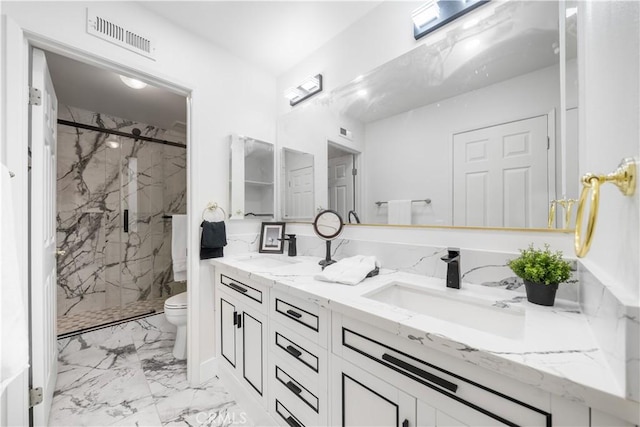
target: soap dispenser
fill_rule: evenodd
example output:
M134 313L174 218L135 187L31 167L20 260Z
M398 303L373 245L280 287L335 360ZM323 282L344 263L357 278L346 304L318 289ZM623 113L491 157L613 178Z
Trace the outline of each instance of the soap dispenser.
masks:
M282 239L278 239L280 240L289 242L288 243L288 256L297 256L296 234L287 234L288 238Z

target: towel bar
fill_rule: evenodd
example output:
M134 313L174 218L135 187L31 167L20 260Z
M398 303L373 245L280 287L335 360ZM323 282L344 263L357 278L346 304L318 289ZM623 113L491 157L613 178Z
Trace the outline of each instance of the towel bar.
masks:
M431 199L427 198L428 199L411 200L412 203L423 202L427 204L429 204L431 203ZM383 204L387 204L389 202L387 201L378 201L374 203L379 207Z

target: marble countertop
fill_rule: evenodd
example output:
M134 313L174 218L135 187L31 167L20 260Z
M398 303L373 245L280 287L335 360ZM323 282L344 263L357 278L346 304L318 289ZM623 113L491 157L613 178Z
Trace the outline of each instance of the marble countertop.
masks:
M589 405L595 402L629 406L639 404L624 399L624 390L616 381L603 353L592 334L589 325L578 304L558 299L553 307L544 307L529 303L523 295L505 290L464 283L459 290L447 289L442 279L389 270L381 269L379 275L352 286L315 280L314 276L322 270L316 257L288 258L284 256L257 254L245 254L210 260L214 266L223 266L240 279L247 278L269 287L318 304L329 309L364 321L382 329L476 365L574 401ZM400 282L418 286L436 295L440 294L451 299L485 301L487 307L512 313L516 323L514 331L498 335L484 330L463 312L458 321L427 316L366 297L393 282ZM268 257L283 265L260 266L250 258Z

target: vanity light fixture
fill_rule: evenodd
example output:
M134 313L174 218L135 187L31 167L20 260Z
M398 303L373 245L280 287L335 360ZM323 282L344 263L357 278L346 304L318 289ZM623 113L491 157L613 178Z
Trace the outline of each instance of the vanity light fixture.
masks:
M136 89L142 89L146 87L147 85L148 84L139 80L128 77L121 75L120 74L120 78L124 84L125 84L131 88Z
M431 0L412 12L412 17L414 29L414 38L417 40L476 8L491 0Z
M290 105L293 106L322 91L323 85L321 73L308 78L296 87L292 87L285 90L284 95L289 101Z

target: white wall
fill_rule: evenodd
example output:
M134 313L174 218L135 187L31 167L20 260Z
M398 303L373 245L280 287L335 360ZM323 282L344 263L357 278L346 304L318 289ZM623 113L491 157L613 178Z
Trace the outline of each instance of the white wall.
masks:
M640 2L609 2L590 2L580 3L579 20L579 62L582 62L579 74L580 94L579 98L580 154L580 174L588 172L606 174L613 171L623 157L638 157L640 136ZM614 185L606 184L601 189L599 217L591 250L584 260L585 265L602 281L637 303L640 293L640 254L639 249L640 193L637 188L634 197L624 197Z
M192 102L189 156L192 160L190 174L192 178L189 193L192 211L190 253L198 253L201 212L208 202L217 202L227 209L228 203L228 135L235 132L268 141L275 141L275 78L238 59L230 54L157 16L148 10L132 2L85 3L81 2L2 2L2 13L18 26L2 26L16 31L3 34L3 39L12 55L5 57L2 72L8 101L12 107L3 111L3 146L10 139L15 152L7 155L10 168L18 173L21 187L26 190L26 149L27 143L25 126L27 113L24 76L27 72L26 48L17 27L47 44L54 43L61 53L67 50L91 56L98 63L112 62L125 69L151 79L174 83L187 90L191 90ZM199 302L199 310L190 312L190 322L197 327L198 334L190 337L195 360L205 362L214 356L213 276L207 264L191 256L192 275L189 279L190 300ZM143 34L148 34L157 41L157 55L154 61L87 34L85 21L87 4L118 21L122 25L133 27ZM196 383L202 379L198 368L190 371L190 379ZM25 218L26 203L21 203L15 218ZM26 237L26 224L21 224L21 233ZM234 234L234 226L230 225L228 232Z
M639 150L639 34L639 3L632 2L604 1L600 2L581 2L578 64L579 92L580 172L608 173L614 169L623 156L638 156ZM318 73L323 73L326 93L349 82L358 76L416 47L420 43L413 40L409 18L411 11L422 3L416 2L386 2L372 10L369 14L278 78L278 113L280 117L292 109L281 95L285 88L296 85L306 76ZM606 285L619 288L636 301L639 295L640 269L638 243L640 239L638 222L639 210L638 193L632 198L622 197L613 185L608 184L602 190L600 217L591 253L583 261ZM524 247L530 242L558 241L541 233L518 233L516 239L495 239L504 232L479 231L492 246L506 244L495 250L511 251L516 247ZM464 248L464 232L453 230L443 231L424 232L424 237L449 235ZM572 234L561 235L566 253L571 256ZM568 106L575 105L575 91L569 93ZM376 229L366 235L370 238L380 232ZM424 39L438 38L438 32ZM403 241L392 229L396 241Z
M378 200L407 199L432 199L431 205L413 204L413 224L452 225L452 164L452 134L503 123L547 114L560 103L559 84L559 66L552 66L515 78L365 125L365 146L364 189L365 195L362 210L365 214L363 223L387 223L387 205L379 208L373 203ZM546 217L539 219L546 223Z

